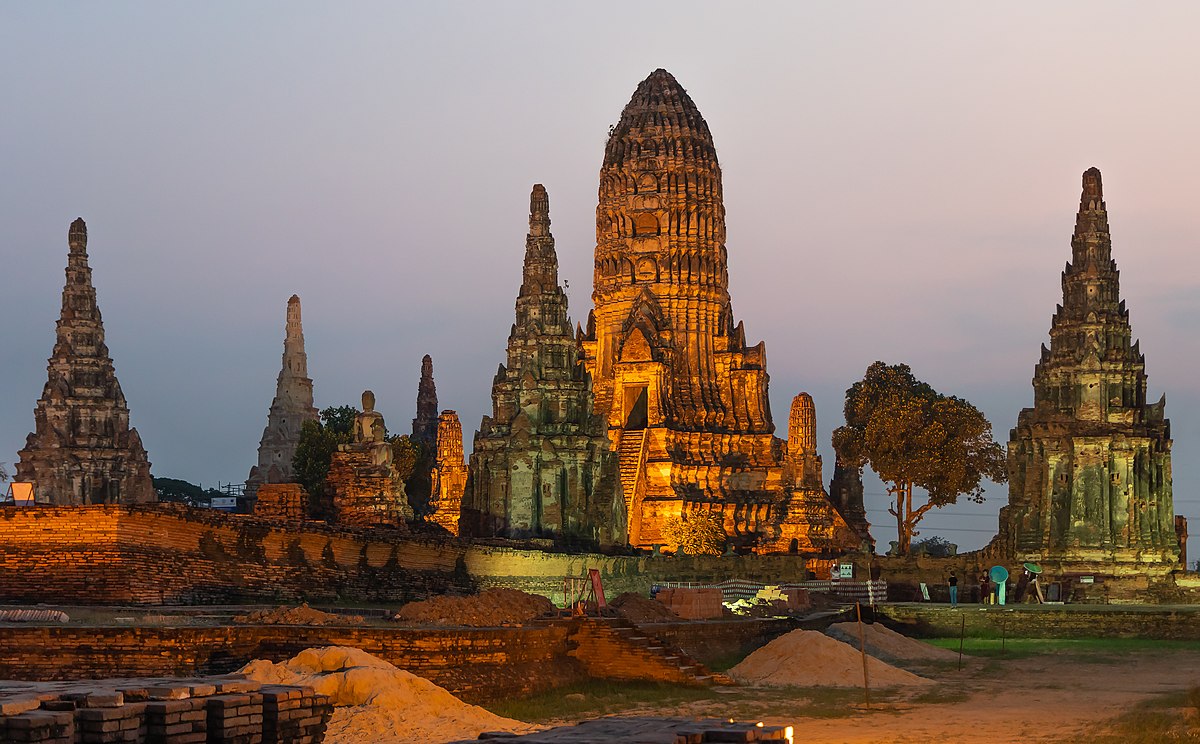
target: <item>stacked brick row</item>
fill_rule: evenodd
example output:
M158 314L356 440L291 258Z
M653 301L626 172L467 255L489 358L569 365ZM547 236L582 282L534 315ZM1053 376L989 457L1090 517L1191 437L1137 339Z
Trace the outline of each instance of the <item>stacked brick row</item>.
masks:
M657 600L664 603L677 615L682 618L692 620L719 618L723 615L723 595L720 589L714 588L676 588L660 590L655 596Z
M184 685L110 691L65 693L49 699L34 698L7 702L0 706L0 742L40 742L54 744L320 744L333 708L328 697L314 693L311 688L276 685L262 687L242 681L220 681L215 684Z

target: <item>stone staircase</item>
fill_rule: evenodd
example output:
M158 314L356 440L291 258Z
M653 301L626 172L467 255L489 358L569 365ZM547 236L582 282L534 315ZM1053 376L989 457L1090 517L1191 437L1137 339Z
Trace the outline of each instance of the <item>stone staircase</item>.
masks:
M568 653L583 664L591 676L605 679L655 681L694 686L733 685L734 681L725 675L713 672L678 648L666 643L627 620L620 618L585 618L571 638L575 647Z
M627 502L633 498L642 466L642 455L646 432L645 428L640 430L623 430L618 452L621 483Z

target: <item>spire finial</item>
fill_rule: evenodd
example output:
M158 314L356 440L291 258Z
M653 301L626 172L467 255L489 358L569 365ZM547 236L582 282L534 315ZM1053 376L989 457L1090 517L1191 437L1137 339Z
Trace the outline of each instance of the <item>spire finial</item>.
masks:
M1083 185L1081 202L1086 206L1090 202L1102 203L1103 195L1101 173L1098 168L1093 167L1085 171L1082 178Z
M530 205L529 232L531 236L544 237L550 234L549 202L547 192L543 184L534 184L530 198Z
M81 218L77 218L70 225L68 237L68 243L70 248L84 250L87 244L87 230L85 221Z

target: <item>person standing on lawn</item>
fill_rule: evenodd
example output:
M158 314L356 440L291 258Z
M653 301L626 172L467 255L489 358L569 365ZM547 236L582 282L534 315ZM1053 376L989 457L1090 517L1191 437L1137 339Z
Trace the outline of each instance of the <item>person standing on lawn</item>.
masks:
M948 582L949 588L950 603L952 607L957 607L957 578L953 568L949 574Z

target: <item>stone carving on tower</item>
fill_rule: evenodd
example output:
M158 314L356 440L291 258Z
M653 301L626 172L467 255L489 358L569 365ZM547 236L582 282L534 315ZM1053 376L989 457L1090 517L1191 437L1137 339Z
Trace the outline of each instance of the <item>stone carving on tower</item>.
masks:
M313 383L308 374L301 315L301 303L298 295L292 295L287 303L285 336L281 370L278 375L276 392L269 410L267 423L260 441L257 464L251 468L246 484L246 496L253 501L261 485L289 483L294 480L292 461L304 421L319 421L319 414L313 403Z
M697 510L720 513L730 544L740 549L834 555L857 548L860 542L829 502L820 484L805 473L807 488L789 489L783 481L784 442L773 436L764 345L747 346L745 329L734 319L728 288L725 222L720 168L710 130L689 95L667 71L657 70L641 83L610 134L600 175L593 300L595 306L580 342L594 383L596 411L604 418L618 453L629 516L630 543L643 548L667 542L660 531L666 521Z
M88 262L86 224L78 218L70 226L68 236L69 251L60 317L56 330L56 342L48 362L48 380L35 409L35 431L29 435L15 467L15 481L33 483L36 502L59 505L141 503L157 501L150 474L150 464L137 430L130 427L129 411L105 342L105 333Z
M465 536L551 537L566 541L608 545L625 543L625 511L616 459L606 436L604 419L594 413L590 378L580 359L568 312L568 300L558 281L558 263L550 228L548 196L542 184L533 186L522 283L516 303L516 319L508 340L507 363L500 365L492 386L493 414L484 418L474 437L467 489L463 497L460 528Z
M1052 318L1049 349L1044 344L1033 377L1034 407L1022 410L1009 440L1010 503L1001 510L999 541L1022 560L1135 563L1169 568L1178 561L1179 551L1172 497L1170 422L1164 417L1165 397L1148 405L1144 355L1132 338L1129 313L1119 294L1119 275L1111 253L1111 241L1100 172L1093 167L1084 173L1082 195L1072 242L1072 256L1062 275L1063 301Z
M332 456L327 482L333 493L333 507L336 521L342 524L403 527L413 517L413 511L407 500L404 484L395 466L392 446L387 440L383 416L374 410L375 396L368 390L362 394L362 410L356 417L352 434L353 443L341 444Z

